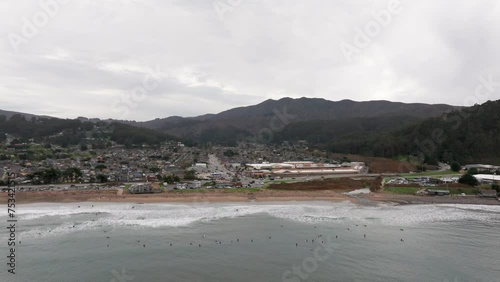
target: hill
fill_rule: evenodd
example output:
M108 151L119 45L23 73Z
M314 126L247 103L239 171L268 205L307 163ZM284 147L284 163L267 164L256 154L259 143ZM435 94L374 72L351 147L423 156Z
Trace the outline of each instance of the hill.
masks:
M12 111L0 110L0 116L4 116L8 119L15 115L23 116L26 119L30 119L34 117L42 117L51 118L48 116L42 116L33 114L18 112Z
M340 153L347 153L376 156L390 158L401 156L411 155L425 161L427 163L433 163L437 161L467 163L486 162L484 163L500 164L500 99L447 113L437 117L429 118L415 124L406 126L403 128L386 132L373 132L369 134L352 138L347 136L331 142L326 146L329 150Z
M333 101L316 98L283 98L278 100L268 100L256 105L231 109L220 113L189 118L171 117L143 122L134 122L133 125L160 130L181 138L193 140L197 142L208 142L232 144L240 140L248 140L264 129L271 129L275 136L286 128L283 137L290 139L305 139L300 128L307 128L311 126L318 129L322 129L332 121L339 127L346 123L355 124L359 122L364 122L364 126L370 127L370 118L379 118L378 122L388 123L380 126L390 128L427 117L433 117L438 116L447 111L458 109L458 107L440 104L434 105L416 103L410 104L395 102L379 101L356 102L351 100ZM347 128L346 133L353 133ZM280 141L279 137L272 141ZM292 129L287 128L295 124ZM400 122L392 122L399 119Z
M4 115L0 115L0 142L10 138L10 143L26 143L31 142L53 144L57 144L62 146L77 145L91 145L94 147L106 147L111 141L128 146L137 145L156 145L168 140L174 140L176 139L165 133L150 129L137 127L130 125L114 122L106 122L100 121L94 122L77 119L62 119L46 117L39 117L34 115L27 119L25 115L19 114L14 114L8 118Z

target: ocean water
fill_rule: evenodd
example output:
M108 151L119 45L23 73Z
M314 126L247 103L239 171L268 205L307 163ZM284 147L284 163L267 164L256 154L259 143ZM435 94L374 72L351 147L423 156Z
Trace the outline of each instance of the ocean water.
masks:
M203 203L181 204L118 204L85 202L57 204L51 203L20 205L16 211L18 217L16 236L22 243L16 246L16 275L9 274L6 257L9 253L7 242L9 231L3 227L1 233L0 253L3 259L0 281L242 281L496 281L500 281L500 206L454 205L358 205L347 202L338 203L322 202L246 203L211 204ZM0 219L8 227L6 211Z

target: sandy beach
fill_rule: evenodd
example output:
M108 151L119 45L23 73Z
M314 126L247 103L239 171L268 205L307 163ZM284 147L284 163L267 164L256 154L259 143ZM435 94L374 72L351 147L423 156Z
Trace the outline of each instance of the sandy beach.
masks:
M329 191L273 191L269 190L256 192L257 193L230 192L223 190L209 190L205 192L193 192L185 193L173 191L155 194L129 194L117 195L116 191L62 191L54 192L50 191L34 192L16 192L16 203L23 203L52 202L82 202L86 201L97 202L119 202L152 203L173 202L186 203L238 202L261 201L355 201L357 200L337 192ZM0 202L7 203L7 194L5 193L0 195Z
M487 198L475 196L443 196L413 195L402 195L386 193L371 193L362 197L372 201L383 202L388 202L400 204L463 204L486 205L500 205L500 201L495 198Z
M348 201L355 203L366 203L367 201L392 203L397 204L446 204L444 203L459 204L500 205L500 201L493 198L483 198L475 196L433 196L399 195L387 193L371 193L362 195L352 196L345 195L338 191L324 190L302 191L265 190L253 193L237 192L231 192L224 190L209 190L202 192L182 192L172 191L155 194L126 194L120 195L114 190L107 191L66 191L16 192L16 203L61 202L121 202L144 203L166 203L170 202L187 203L239 202L247 202L254 201L258 202L273 201ZM0 194L0 203L7 203L7 192Z

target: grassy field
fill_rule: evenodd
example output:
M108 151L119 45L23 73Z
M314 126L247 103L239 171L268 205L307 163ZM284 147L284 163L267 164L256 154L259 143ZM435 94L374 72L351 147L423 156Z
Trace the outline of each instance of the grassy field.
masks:
M232 188L228 189L224 189L223 192L228 193L251 193L258 192L264 190L261 188Z
M401 177L413 178L417 177L428 176L460 176L461 174L450 170L447 170L443 171L432 171L416 173L408 173L400 174Z
M238 188L218 189L207 189L203 188L201 189L189 189L175 190L171 190L171 192L176 193L205 193L213 191L220 191L224 193L250 193L262 191L264 189L258 188Z
M414 194L418 191L424 188L422 187L386 187L385 186L384 191L387 192L395 194Z
M172 193L205 193L209 191L209 189L202 188L200 189L188 189L170 190L167 192Z
M287 183L303 182L310 181L300 178L296 178L298 179L283 179L269 180L265 181L262 187L260 188L264 189L269 187L268 186L272 184Z
M445 190L449 190L451 195L457 195L463 193L467 195L476 195L480 192L479 191L480 188L475 187L465 188L457 188L435 187L386 187L385 186L384 191L395 194L414 194L418 191L422 189L430 189Z
M467 195L477 195L479 192L479 188L475 188L471 187L472 188L458 188L448 189L450 192L450 194L459 194L464 193Z

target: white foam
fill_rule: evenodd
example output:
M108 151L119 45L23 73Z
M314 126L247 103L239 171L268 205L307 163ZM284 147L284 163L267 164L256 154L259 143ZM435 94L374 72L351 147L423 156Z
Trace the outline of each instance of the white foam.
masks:
M191 205L163 204L144 204L140 205L126 204L97 204L93 207L86 203L79 208L74 204L44 205L26 205L18 210L18 219L26 225L31 225L36 227L23 232L23 236L35 237L69 233L87 230L122 227L135 228L180 227L199 222L208 222L222 219L253 215L262 213L278 218L304 223L313 223L329 222L334 223L348 221L371 222L376 221L381 224L396 226L413 225L428 222L474 220L479 221L500 221L500 206L460 205L415 205L393 206L389 205L371 206L359 206L349 202L337 203L320 203L288 202L290 203L260 204L256 203L242 204L213 204ZM52 227L40 226L44 221Z

